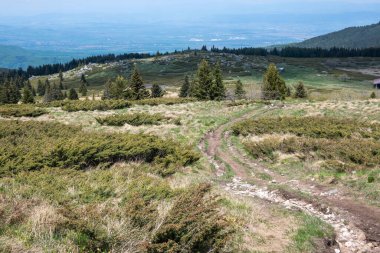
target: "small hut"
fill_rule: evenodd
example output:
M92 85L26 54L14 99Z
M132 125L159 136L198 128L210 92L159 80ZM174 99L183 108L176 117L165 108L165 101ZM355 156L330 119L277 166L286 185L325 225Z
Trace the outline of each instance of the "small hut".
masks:
M377 79L373 81L374 87L374 88L379 89L380 89L380 79Z

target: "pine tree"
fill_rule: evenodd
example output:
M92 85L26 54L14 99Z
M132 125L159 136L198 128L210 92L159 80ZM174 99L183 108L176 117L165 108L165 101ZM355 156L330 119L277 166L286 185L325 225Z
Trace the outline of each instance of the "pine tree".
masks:
M235 98L238 99L242 99L244 98L246 93L243 87L243 85L241 81L239 79L236 83L235 90Z
M125 96L125 90L126 90L128 85L128 81L122 76L118 76L115 80L115 81L111 83L110 88L110 93L111 99L123 99Z
M48 103L52 101L53 101L51 90L50 84L48 80L46 80L45 85L45 90L43 100L44 103Z
M59 86L60 90L64 90L63 82L60 80L59 82Z
M33 94L29 87L27 85L23 88L22 97L22 103L27 104L31 104L35 103L34 95Z
M211 70L209 64L206 60L203 60L200 64L198 69L196 78L197 80L197 86L195 89L195 97L202 100L206 100L210 99L210 95L213 83L213 78Z
M37 92L39 96L44 96L45 92L45 87L42 82L41 80L38 80L37 88Z
M210 91L210 99L213 100L221 100L225 99L226 95L226 90L223 81L223 79L221 67L219 62L218 62L214 69L213 76L214 80Z
M79 92L80 92L82 96L87 96L87 92L88 92L86 83L85 82L81 82L80 89L79 87Z
M263 99L269 100L272 99L284 99L286 95L286 86L285 82L281 77L275 65L274 64L270 64L264 76L263 83L264 83L262 89L263 95L262 93Z
M36 92L32 85L31 84L30 80L27 80L26 85L25 83L26 88L27 86L32 93L34 98L35 95L36 97Z
M65 99L64 98L64 96L59 86L54 83L52 87L51 88L51 97L52 101L61 100Z
M297 98L307 98L308 94L307 95L307 91L303 83L301 82L299 82L296 87L295 96Z
M112 83L111 80L108 80L105 85L104 88L103 94L102 96L102 100L106 100L111 99L111 87Z
M180 90L179 97L189 97L190 93L190 85L189 78L186 74L185 79L183 85L182 85Z
M144 85L143 80L139 72L136 67L135 67L132 73L130 83L130 89L128 93L127 94L127 98L135 100L139 100L150 97L149 96L149 93L146 89Z
M374 92L372 92L370 96L371 99L375 99L376 97L376 93Z
M59 73L59 78L61 84L64 80L62 70L60 70Z
M12 80L11 81L9 84L9 93L8 95L9 99L9 103L13 104L17 104L21 98L21 94L16 82Z
M153 84L152 88L151 89L151 97L154 98L158 98L163 96L164 94L164 92L160 85L156 84Z
M78 94L74 88L71 88L68 93L68 99L71 100L78 100L79 98Z

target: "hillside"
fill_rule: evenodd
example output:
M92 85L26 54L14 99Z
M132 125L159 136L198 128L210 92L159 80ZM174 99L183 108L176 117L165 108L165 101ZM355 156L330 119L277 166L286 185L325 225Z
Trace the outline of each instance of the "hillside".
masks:
M64 62L71 60L72 56L59 52L47 51L29 50L16 46L4 45L0 45L0 67L12 69L22 68L26 69L29 65L38 66L38 65L55 63Z
M358 27L351 27L335 32L313 38L300 43L294 44L298 47L313 48L317 47L326 48L338 47L351 48L359 48L380 47L380 23L371 25Z

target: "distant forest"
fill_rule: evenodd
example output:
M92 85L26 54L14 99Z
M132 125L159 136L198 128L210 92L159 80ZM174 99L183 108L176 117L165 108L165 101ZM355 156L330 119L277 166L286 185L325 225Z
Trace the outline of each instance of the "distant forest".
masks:
M250 47L234 49L226 48L220 49L213 46L210 50L204 45L201 50L191 50L190 48L182 53L187 52L208 51L216 53L224 53L240 55L259 56L274 56L296 58L333 58L356 57L380 57L380 48L353 49L339 48L324 49L320 48L309 48L287 47L278 49L274 48L269 50L265 48L258 48ZM29 77L34 76L57 74L61 71L66 71L91 63L98 63L102 64L112 62L130 59L140 59L152 57L154 55L147 53L129 53L118 55L112 54L93 56L81 59L74 59L67 63L49 64L34 67L30 65L25 72L23 69L13 70L6 70L0 77L0 81L4 81L4 79L20 77L25 80ZM165 55L180 53L176 51L172 53L165 53ZM161 55L158 51L157 55Z

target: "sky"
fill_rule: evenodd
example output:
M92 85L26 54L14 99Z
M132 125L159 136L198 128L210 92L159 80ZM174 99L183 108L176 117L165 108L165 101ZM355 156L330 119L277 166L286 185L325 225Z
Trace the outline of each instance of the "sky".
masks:
M380 10L380 0L294 0L236 0L232 1L218 0L140 0L136 1L122 0L1 0L2 6L0 13L3 16L30 16L50 13L69 14L77 13L119 14L132 15L138 13L143 13L162 18L198 16L203 15L215 15L237 13L245 14L254 13L263 14L267 13L272 14L279 13L331 13L354 12L363 12L367 11Z

